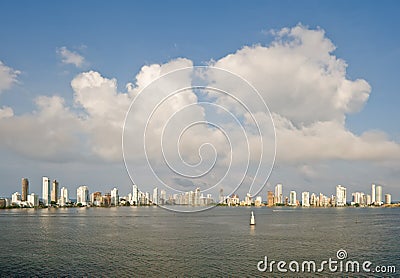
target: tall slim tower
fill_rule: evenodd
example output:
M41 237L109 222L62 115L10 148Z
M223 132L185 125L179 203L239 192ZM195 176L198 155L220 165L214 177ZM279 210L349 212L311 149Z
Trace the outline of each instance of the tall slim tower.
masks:
M277 203L282 204L283 202L283 193L282 184L277 184L275 187L275 196L277 199Z
M375 184L372 184L371 189L371 202L373 205L376 201L376 189Z
M302 206L305 207L309 207L310 205L310 204L309 200L310 202L309 193L308 191L306 192L302 192Z
M376 186L376 198L375 202L376 200L375 204L377 205L381 205L383 204L382 199L383 195L382 194L382 186Z
M59 184L55 179L52 184L51 197L51 202L56 202L57 204L58 198L58 192Z
M117 188L113 188L111 191L111 205L116 206L120 205L119 204L119 195L118 190Z
M89 190L87 186L79 186L77 190L77 203L81 203L83 206L87 206L89 203Z
M51 200L50 187L50 179L47 177L43 177L42 180L42 198L43 204L47 206L50 205Z
M133 184L132 200L134 203L134 205L138 206L139 204L139 192L138 188L136 184Z
M22 192L21 201L27 201L27 197L29 193L28 190L29 192L29 182L27 178L22 178L22 183L21 181L22 188Z
M346 188L340 185L337 185L336 188L336 206L340 207L341 206L345 206L346 204Z
M297 204L297 200L296 191L290 191L289 198L289 205L292 206L296 206Z

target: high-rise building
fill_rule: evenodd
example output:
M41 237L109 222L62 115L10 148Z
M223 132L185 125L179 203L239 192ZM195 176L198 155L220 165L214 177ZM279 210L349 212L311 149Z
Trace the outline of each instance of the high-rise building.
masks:
M275 187L275 197L278 204L283 204L283 191L282 184L277 184Z
M83 206L87 206L89 203L89 191L87 186L79 186L77 190L77 203L79 203L83 205Z
M27 197L29 193L28 190L29 192L29 182L27 178L22 178L22 183L21 181L22 189L21 201L27 201Z
M12 204L20 205L21 199L21 194L18 192L16 192L12 194Z
M346 205L346 188L340 185L337 185L336 188L336 206L341 207Z
M257 196L255 199L254 205L257 206L261 206L262 204L262 197L261 196Z
M153 199L152 201L153 205L158 205L159 203L158 189L156 186L153 190Z
M310 205L310 199L309 192L302 192L302 206L305 207L309 207Z
M68 203L69 203L68 193L68 189L64 187L62 187L60 191L60 198L58 202L60 206L64 206Z
M292 206L297 206L297 200L296 191L290 191L289 198L289 205Z
M58 184L57 180L53 180L51 192L51 202L53 202L57 203L58 199L58 194L59 182Z
M385 204L391 204L391 194L385 194Z
M165 204L167 200L167 195L165 190L163 188L160 192L160 203L161 205L165 205Z
M134 184L133 187L132 198L132 202L134 202L130 205L134 205L138 206L139 204L139 192L138 188L136 184Z
M267 205L270 207L274 205L274 195L272 191L268 191L267 194Z
M38 207L39 205L39 199L38 195L37 195L33 193L31 193L31 194L27 196L27 204L28 202L29 206L34 207Z
M376 197L375 204L379 206L383 204L382 199L383 195L382 194L382 186L376 186Z
M49 206L51 202L50 179L47 177L43 177L42 180L42 201L45 206Z
M376 188L375 184L372 184L371 187L371 203L374 204L375 204L376 200Z
M118 206L119 204L119 197L118 190L117 188L113 188L111 191L111 205L114 206Z

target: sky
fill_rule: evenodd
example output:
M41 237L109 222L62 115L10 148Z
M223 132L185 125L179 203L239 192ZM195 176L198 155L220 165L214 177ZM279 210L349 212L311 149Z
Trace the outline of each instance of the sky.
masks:
M360 191L370 193L371 183L382 184L384 193L391 193L394 200L400 200L400 144L398 63L400 59L398 1L202 1L197 3L181 1L116 1L0 1L0 36L0 196L9 196L16 191L21 191L21 178L29 177L30 191L41 194L41 176L48 176L69 189L74 199L77 186L84 184L92 191L109 192L115 185L123 196L131 190L131 178L148 192L158 182L145 174L149 164L132 148L126 170L122 154L121 139L125 115L136 96L162 96L152 92L145 94L147 86L164 74L187 67L208 65L226 70L245 79L258 91L268 107L276 132L275 138L276 144L276 158L268 149L269 161L262 165L260 178L255 172L247 173L241 194L253 179L260 189L266 177L270 177L260 194L264 195L277 183L283 183L285 195L291 190L333 194L337 183L346 186L349 192ZM160 160L158 151L149 152L155 171L172 186L179 184L179 190L193 190L196 185L211 187L231 164L233 171L223 183L227 194L239 178L235 175L247 158L246 153L234 149L228 150L221 132L209 126L203 126L188 133L182 142L182 157L194 165L198 162L199 147L208 140L225 155L215 166L212 175L193 180L174 177ZM246 121L249 115L234 106L231 100L214 92L187 91L170 100L176 105L160 106L159 118L165 119L190 104L193 109L176 121L172 129L176 131L191 119L217 121L226 130L235 146L242 144L238 128L226 123L218 111L209 111L198 103L203 100L219 105L231 111L249 131L254 125ZM232 76L221 77L218 72L209 71L205 84L216 84L230 91L254 110L254 115L269 115L265 109L258 107L259 99L229 86ZM159 146L162 123L155 122L146 141L148 147ZM251 163L256 163L258 135L250 131L252 154ZM192 76L176 76L176 87L193 84ZM142 120L135 109L130 124L136 128ZM213 149L205 149L204 162L213 158ZM234 153L236 161L226 164L227 153ZM270 127L269 119L259 118L262 127ZM144 98L143 107L151 109L151 102ZM271 176L267 175L274 157L275 161ZM167 153L176 149L170 144L166 144ZM174 156L171 163L179 163L179 158Z

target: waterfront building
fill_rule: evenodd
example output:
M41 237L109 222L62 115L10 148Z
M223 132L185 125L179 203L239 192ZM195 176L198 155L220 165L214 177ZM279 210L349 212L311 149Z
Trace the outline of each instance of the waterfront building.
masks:
M11 197L12 203L12 204L19 205L20 205L21 201L21 194L18 192L16 192L12 194L12 199Z
M52 184L51 195L51 202L57 203L58 199L58 194L59 182L58 184L57 180L54 180Z
M297 202L296 191L290 191L289 198L289 205L292 206L297 206Z
M274 195L272 191L268 191L267 194L267 205L270 207L274 205Z
M114 206L118 206L119 204L119 195L118 190L117 188L113 188L111 191L111 205Z
M373 184L371 186L371 203L374 204L375 204L376 200L376 186L377 185Z
M367 194L366 197L366 203L367 205L371 205L372 202L371 195Z
M139 205L139 192L138 188L136 184L133 185L132 197L132 201L131 205L137 205L135 206Z
M375 205L378 205L379 206L383 204L382 199L383 199L382 196L383 198L382 191L382 186L376 186L376 196Z
M336 206L341 207L346 205L346 188L340 185L337 185L336 188Z
M235 206L240 204L240 200L238 195L237 194L233 194L226 199L227 201L228 206ZM211 196L209 193L210 197L211 199Z
M77 204L80 203L84 206L87 206L89 203L89 190L87 186L83 185L79 187L78 186L77 193Z
M102 197L101 205L108 207L112 206L111 205L111 193L107 193L103 196Z
M50 179L47 177L42 177L42 201L45 206L49 206L51 202L51 194L50 183Z
M60 206L64 206L68 203L70 202L68 196L68 189L64 187L62 187L60 191L60 199L59 197L58 203Z
M245 205L247 206L251 206L252 200L250 193L247 193L245 199Z
M261 196L257 196L255 200L255 206L261 206L262 204L262 197Z
M310 205L313 206L317 206L318 200L316 199L318 199L315 193L312 193L310 199Z
M152 204L154 205L158 205L159 203L159 198L158 189L156 186L153 190L152 200Z
M309 192L302 192L302 206L305 207L309 207L310 205L310 201Z
M391 194L385 194L385 204L389 205L389 203L390 205L392 201L391 200Z
M31 194L27 196L27 204L31 207L38 207L39 205L39 196L37 194L31 193Z
M160 200L159 200L161 205L165 205L167 200L167 195L166 190L162 189L160 192Z
M90 194L90 201L93 206L101 206L102 204L102 196L101 192L95 192Z
M22 178L21 184L22 186L22 190L21 201L27 201L27 197L29 193L29 182L27 178Z
M282 184L277 184L275 187L275 191L276 203L279 204L283 204L283 188Z

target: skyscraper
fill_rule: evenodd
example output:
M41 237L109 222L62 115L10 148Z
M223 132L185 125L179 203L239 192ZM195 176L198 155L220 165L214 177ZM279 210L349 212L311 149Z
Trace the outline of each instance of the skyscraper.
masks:
M87 186L79 186L77 190L77 203L80 203L85 206L88 205L89 201L89 191Z
M132 199L133 203L132 205L134 205L138 206L139 204L139 192L138 188L136 184L133 185Z
M276 200L278 204L282 204L283 202L283 193L282 184L277 184L275 187L275 194Z
M375 204L379 206L383 204L382 199L383 195L382 197L382 186L376 186L376 197Z
M153 199L152 202L154 205L158 205L159 204L158 189L157 187L153 189L153 197L152 195Z
M340 185L337 185L336 188L336 206L341 207L346 205L346 188Z
M27 178L22 178L22 183L21 181L22 188L22 192L21 201L27 201L27 197L29 193L28 194L29 188L29 182Z
M120 205L119 204L119 197L118 190L117 188L113 188L111 191L111 205L116 206Z
M47 206L50 205L51 200L50 183L50 179L47 177L43 177L42 180L42 200L43 204Z
M296 206L297 204L297 200L296 191L290 191L289 198L289 205L292 206Z
M58 193L59 183L56 181L58 180L54 180L52 184L51 197L51 202L53 202L57 203L58 199Z
M68 191L67 188L63 187L62 187L60 191L60 197L59 202L58 202L60 206L65 206L69 201L68 195Z
M302 206L304 207L308 207L310 206L310 202L308 201L310 201L309 192L302 192Z
M371 189L371 202L373 205L376 201L376 191L375 184L372 184Z
M385 194L385 204L386 204L390 205L391 203L391 194Z
M274 205L274 195L272 191L268 191L267 194L267 203L269 207L270 205L270 207Z

